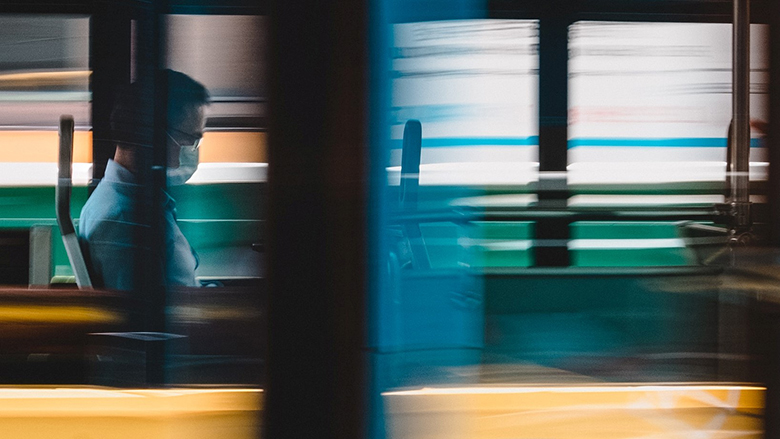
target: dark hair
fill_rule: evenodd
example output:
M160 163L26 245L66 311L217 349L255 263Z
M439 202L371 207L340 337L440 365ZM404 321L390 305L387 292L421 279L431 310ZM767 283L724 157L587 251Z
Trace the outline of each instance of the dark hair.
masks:
M110 124L112 132L112 140L123 146L142 145L149 145L153 136L153 119L154 97L152 93L153 88L139 82L133 82L117 94L110 120ZM186 110L192 106L206 105L209 101L209 93L203 85L185 74L174 70L167 69L162 72L165 76L168 100L167 124L178 123L186 114Z

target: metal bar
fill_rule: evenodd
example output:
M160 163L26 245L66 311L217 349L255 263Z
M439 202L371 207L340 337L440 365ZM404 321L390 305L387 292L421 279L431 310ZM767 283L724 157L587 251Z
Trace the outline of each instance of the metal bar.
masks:
M60 120L59 136L60 140L59 148L58 177L58 182L55 188L56 210L56 216L65 248L75 276L78 287L82 289L91 289L92 285L70 214L70 205L72 185L72 156L74 125L73 117L69 115L63 115Z
M750 117L749 113L750 91L750 21L749 0L734 0L733 4L734 8L732 43L732 104L733 122L732 146L729 159L731 166L729 177L730 187L730 202L734 208L736 227L749 225L749 179Z
M538 206L545 208L565 208L569 196L567 179L568 125L568 30L571 20L562 10L567 2L545 2L549 8L539 22L539 166L540 176L537 188ZM550 218L542 218L535 227L536 239L569 240L569 227L562 227L560 221ZM549 247L539 249L536 253L536 264L540 266L568 266L570 261L569 253L565 247Z
M418 192L419 186L419 177L421 157L421 140L422 132L421 123L417 120L408 120L405 125L403 136L402 163L401 163L400 200L401 204L404 208L413 209L417 207Z

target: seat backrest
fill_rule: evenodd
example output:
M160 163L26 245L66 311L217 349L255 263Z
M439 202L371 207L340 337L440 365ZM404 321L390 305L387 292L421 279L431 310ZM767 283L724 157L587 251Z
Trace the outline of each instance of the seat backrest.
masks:
M69 115L64 115L60 117L59 132L59 169L57 186L55 190L56 206L56 216L68 258L74 273L77 284L80 289L92 289L92 284L70 213L70 202L72 186L72 165L74 122L73 117Z
M422 132L421 123L417 120L407 120L404 128L401 170L399 193L399 200L402 211L413 212L417 210L417 206L420 174ZM430 269L430 261L418 222L405 222L403 226L405 236L409 243L413 266L417 269Z

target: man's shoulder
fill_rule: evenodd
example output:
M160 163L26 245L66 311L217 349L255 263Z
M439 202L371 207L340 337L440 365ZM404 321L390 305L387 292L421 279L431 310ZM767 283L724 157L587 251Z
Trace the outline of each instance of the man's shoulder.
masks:
M80 228L82 231L82 236L97 228L113 223L132 223L134 216L134 198L121 185L121 183L102 181L96 188L83 207L80 216Z
M116 206L124 207L130 200L117 186L115 183L105 181L101 181L90 196L84 205L84 209L89 211L93 210L104 211Z

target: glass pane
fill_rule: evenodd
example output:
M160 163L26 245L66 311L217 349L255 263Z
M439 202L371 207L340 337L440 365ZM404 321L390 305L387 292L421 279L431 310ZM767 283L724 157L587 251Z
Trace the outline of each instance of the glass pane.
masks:
M47 284L51 280L69 280L72 274L58 230L55 226L53 187L57 181L58 122L62 114L71 114L75 120L73 180L77 186L73 192L74 211L78 212L86 194L86 184L90 178L91 154L89 71L89 17L72 15L0 15L0 196L3 200L0 216L0 226L3 230L20 229L26 232L34 225L52 228L53 237L47 251L53 252L53 268L45 268L36 284ZM0 284L28 284L27 258L10 256L16 253L9 250L7 265L17 276L0 278Z
M460 20L390 24L387 34L390 60L376 54L375 64L386 62L390 73L372 95L389 114L389 127L376 128L372 156L387 159L387 186L376 193L378 266L371 292L372 378L378 410L373 413L372 427L391 438L550 437L586 436L614 432L618 436L676 434L678 425L691 425L691 431L717 430L747 432L760 429L763 387L732 382L756 382L756 350L747 346L756 328L762 328L752 295L738 285L743 277L720 276L720 268L693 266L727 248L721 234L714 246L692 246L687 227L692 224L705 231L716 226L697 220L697 209L724 201L726 137L730 115L730 25L708 24L579 22L569 27L567 47L549 35L566 36L564 21ZM562 47L568 50L568 140L566 172L551 172L564 195L539 200L538 102L555 96L539 96L539 56L550 50L552 59L563 59ZM767 28L753 26L751 116L757 129L767 120ZM766 154L760 129L754 130L750 178L766 180ZM560 247L570 258L561 266L541 266L541 247ZM541 68L564 70L567 65L550 63ZM665 420L663 425L643 423L648 418ZM667 212L676 219L654 220ZM419 163L413 153L420 146Z
M571 207L618 209L622 207L656 208L701 207L724 202L727 134L731 117L731 24L578 22L570 27L569 182L575 194L568 200ZM666 266L699 264L703 259L701 252L688 246L687 233L674 222L640 221L618 226L595 222L572 223L570 249L574 265L581 266ZM768 26L752 25L751 33L751 118L755 127L750 156L750 180L766 181L768 166L761 126L765 125L768 115ZM755 194L754 202L764 198Z
M262 321L264 299L261 243L267 161L265 127L265 17L248 15L167 15L167 63L169 68L185 73L206 87L210 95L210 104L205 108L206 126L195 159L198 168L184 184L174 184L169 177L168 191L176 201L177 223L188 243L197 254L198 264L195 274L200 285L210 287L176 291L172 296L171 324L173 331L188 338L169 359L170 382L184 384L261 384L264 341Z

